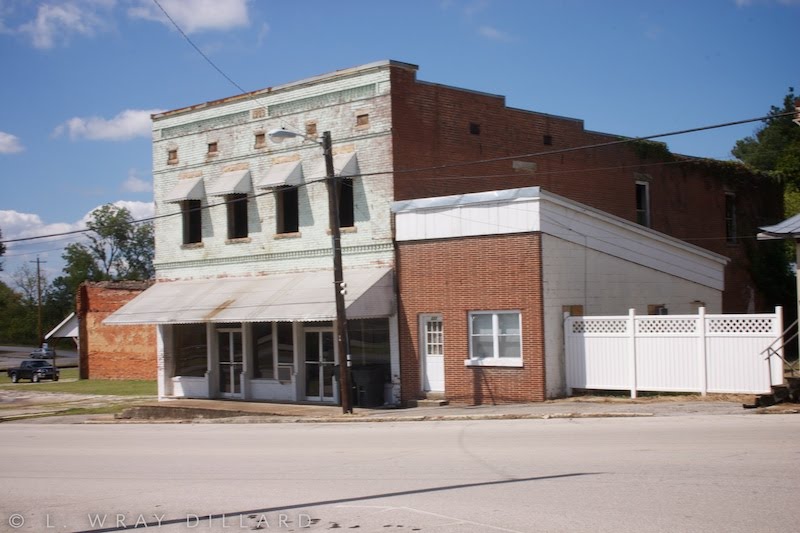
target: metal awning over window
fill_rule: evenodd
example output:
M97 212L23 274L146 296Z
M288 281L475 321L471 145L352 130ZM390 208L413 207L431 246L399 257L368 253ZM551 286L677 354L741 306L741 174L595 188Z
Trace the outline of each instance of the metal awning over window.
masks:
M359 171L358 167L357 156L355 152L338 154L333 157L333 163L335 175L344 177L356 175ZM309 180L317 180L327 177L326 167L324 158L320 157L311 167L307 175Z
M277 187L285 185L290 186L296 186L303 183L303 175L301 161L295 161L293 162L272 165L268 170L266 175L261 179L257 185L258 188L268 188Z
M160 282L155 284L104 320L104 324L156 324L226 322L311 321L334 320L336 313L332 270L242 278L206 279ZM394 314L393 281L392 270L387 268L345 269L344 278L347 285L345 300L348 319L386 317Z
M164 199L165 202L174 203L180 202L186 200L202 200L204 195L204 190L203 179L199 177L195 178L178 179L178 182L172 190L168 193Z
M232 194L244 194L250 192L251 189L250 170L238 170L221 173L221 175L206 185L206 190L210 196L222 196Z

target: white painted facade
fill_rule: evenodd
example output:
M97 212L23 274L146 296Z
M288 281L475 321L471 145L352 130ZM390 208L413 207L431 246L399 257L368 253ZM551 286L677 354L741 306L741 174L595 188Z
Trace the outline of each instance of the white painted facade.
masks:
M542 296L544 308L546 391L548 397L563 396L566 392L563 326L563 313L567 306L580 306L586 315L624 313L631 308L646 314L650 306L661 306L670 313L691 313L703 305L711 312L721 312L726 258L630 222L547 192L537 187L397 202L392 206L396 216L396 240L409 241L518 233L540 232L542 236Z
M307 124L316 123L318 135L331 130L334 154L356 153L358 174L386 171L392 164L389 62L382 62L321 77L207 104L153 116L153 168L156 217L156 249L155 266L159 280L201 277L252 275L263 273L330 268L330 236L328 232L328 202L322 149L318 144L300 139L274 144L267 137L263 145L255 146L256 135L281 127L305 134ZM180 204L164 201L181 180L201 178L206 191L228 170L248 170L247 187L252 197L249 202L249 233L246 239L227 240L225 205L205 209L202 214L202 244L183 246ZM382 263L391 264L393 257L389 208L393 195L392 174L380 174L354 183L355 227L342 233L344 267ZM276 164L300 161L306 185L299 188L299 232L282 236L276 233L276 198L269 188L259 188L258 184ZM223 197L205 195L202 207L223 203ZM177 164L168 164L168 152L177 149ZM217 143L216 155L208 155L208 143ZM357 125L357 117L367 114L368 125Z
M330 130L337 174L352 176L354 224L342 229L341 242L345 278L379 268L391 270L395 266L390 206L393 198L392 166L390 68L404 65L385 61L153 116L153 163L157 286L190 280L217 279L221 292L237 285L224 283L231 278L260 278L302 272L332 271L333 261L323 147L311 139L293 138L276 145L267 137L270 130L282 128L316 138ZM286 324L286 318L253 317L229 325L213 319L217 311L203 309L204 319L172 317L167 324L156 318L160 309L153 309L147 323L158 323L158 377L160 398L232 398L249 400L314 401L305 388L313 383L313 372L320 368L319 402L338 402L337 382L328 388L333 363L313 352L312 339L319 340L319 350L336 350L328 342L333 334L331 318L291 318L291 363L274 355L274 377L257 377L255 324ZM180 323L204 324L207 354L205 375L181 375L177 346L176 331ZM373 318L385 321L389 338L386 356L391 364L384 397L387 404L399 402L399 348L396 303L391 301L391 314ZM298 186L298 231L279 232L275 188L276 182ZM229 239L228 212L223 193L247 193L247 236ZM201 200L201 241L185 243L181 200ZM137 323L136 313L124 307L110 319L120 323ZM197 318L199 301L189 292L178 296ZM241 295L233 295L219 307L241 300ZM322 297L333 299L333 284ZM308 357L321 357L317 366Z

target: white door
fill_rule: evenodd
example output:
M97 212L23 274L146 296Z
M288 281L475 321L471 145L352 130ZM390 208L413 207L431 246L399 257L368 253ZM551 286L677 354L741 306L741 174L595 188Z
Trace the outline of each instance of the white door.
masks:
M422 383L424 392L444 392L445 384L443 342L443 324L441 315L420 315L420 351L422 359L422 370L423 378Z

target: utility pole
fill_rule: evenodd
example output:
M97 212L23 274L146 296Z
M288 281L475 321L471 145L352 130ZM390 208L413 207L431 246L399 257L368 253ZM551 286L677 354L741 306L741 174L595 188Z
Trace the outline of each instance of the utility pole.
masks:
M42 320L42 298L41 277L41 273L40 264L47 261L41 261L37 255L36 261L37 269L36 273L37 277L37 281L38 319L38 339L39 347L41 348L44 342Z
M334 260L335 310L335 331L338 354L340 402L344 414L353 413L350 385L350 370L351 362L347 329L346 309L344 297L346 290L346 286L343 280L343 272L339 210L339 199L341 184L341 177L336 176L334 167L331 136L330 131L324 131L321 141L303 134L280 128L267 133L273 142L279 143L288 138L300 137L306 140L315 142L323 148L326 168L326 181L329 205L329 224L331 235Z
M326 168L326 180L329 203L329 223L332 239L334 262L335 305L336 309L335 332L337 339L341 406L344 414L353 413L350 386L350 360L345 301L344 302L345 286L343 279L343 271L339 214L339 199L341 183L341 178L336 176L333 162L332 145L330 131L324 131L322 138L322 146L324 153Z

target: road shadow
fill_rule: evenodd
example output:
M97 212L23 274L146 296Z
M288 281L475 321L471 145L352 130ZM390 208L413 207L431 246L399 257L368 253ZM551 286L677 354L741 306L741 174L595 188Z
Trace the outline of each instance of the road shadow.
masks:
M206 515L197 518L200 523L216 520L223 520L227 517L246 515L260 515L319 506L367 501L378 499L427 493L431 493L477 487L550 480L603 474L600 472L574 473L510 479L472 483L468 483L401 491L346 498L324 500L267 508L242 510ZM166 526L167 525L186 524L186 517L150 522L124 526L82 530L73 533L100 533L120 531L142 528Z

